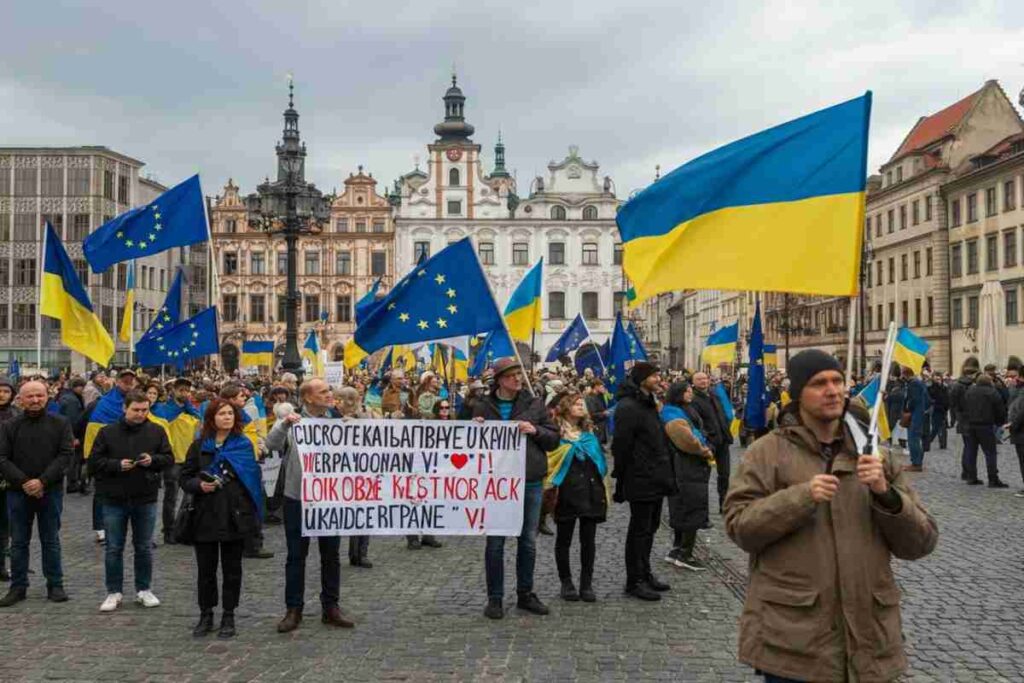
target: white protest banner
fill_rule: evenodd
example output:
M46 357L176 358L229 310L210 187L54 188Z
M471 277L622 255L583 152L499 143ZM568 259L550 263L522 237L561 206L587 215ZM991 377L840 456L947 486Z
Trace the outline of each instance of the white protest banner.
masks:
M515 422L490 422L415 420L352 420L304 418L291 428L302 466L302 530L303 536L428 534L518 536L522 528L526 443Z
M271 451L259 461L265 493L269 497L273 496L277 483L282 463L282 459L279 453Z
M324 380L330 387L338 388L343 385L343 362L340 361L336 362L328 362L324 363Z

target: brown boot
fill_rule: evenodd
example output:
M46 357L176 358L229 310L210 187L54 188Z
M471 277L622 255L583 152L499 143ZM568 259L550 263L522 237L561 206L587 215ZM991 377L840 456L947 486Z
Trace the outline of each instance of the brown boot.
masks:
M331 625L343 628L353 628L356 624L343 614L338 606L326 608L322 615L322 622Z
M302 620L302 610L297 608L288 608L285 617L280 621L277 627L277 631L280 633L287 633L293 631L298 628Z

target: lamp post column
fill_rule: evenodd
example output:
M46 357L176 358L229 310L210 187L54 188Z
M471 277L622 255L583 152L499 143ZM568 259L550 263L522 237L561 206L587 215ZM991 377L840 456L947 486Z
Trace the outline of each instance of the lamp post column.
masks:
M285 350L282 366L283 370L295 374L302 381L303 367L299 353L298 346L297 311L299 293L297 287L297 253L298 221L296 207L296 197L297 189L294 184L293 173L289 171L288 178L284 237L286 242L287 263L286 326Z

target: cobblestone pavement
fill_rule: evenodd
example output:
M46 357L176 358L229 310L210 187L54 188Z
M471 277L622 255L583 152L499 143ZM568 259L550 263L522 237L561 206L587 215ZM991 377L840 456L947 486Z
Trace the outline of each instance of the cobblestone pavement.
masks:
M67 497L63 537L66 583L72 602L59 605L46 602L40 573L27 601L0 613L0 681L56 680L151 681L343 680L350 681L530 680L534 681L589 680L752 681L752 671L736 662L736 628L746 576L746 558L722 533L720 518L714 515L715 529L702 534L701 551L714 570L697 574L672 569L660 561L670 539L663 530L656 548L660 575L673 585L662 603L644 604L622 597L622 544L627 516L621 506L613 506L611 519L598 530L597 604L564 603L558 599L552 537L539 537L536 592L553 608L549 617L526 616L512 609L501 623L484 619L483 542L473 538L447 538L441 550L406 551L404 539L376 538L370 542L371 571L342 567L342 605L359 623L354 631L330 630L317 619L318 562L313 548L307 582L307 620L295 633L279 636L274 627L283 613L283 530L269 526L266 545L278 555L270 560L246 560L242 602L238 614L239 635L234 641L194 640L189 634L196 617L193 558L189 547L171 546L156 549L154 590L164 604L149 611L128 602L117 613L100 615L98 607L103 598L102 551L89 532L89 500L73 493ZM1009 491L965 486L959 480L959 459L949 451L931 452L926 459L926 473L910 476L940 525L941 541L934 555L920 562L898 564L897 574L904 592L904 622L914 681L1018 681L1024 679L1024 587L1019 550L1024 539L1024 502ZM1022 481L1011 448L1000 455L1004 480ZM507 591L514 593L514 552L507 552ZM131 586L131 561L126 559L126 585ZM32 565L39 572L37 543Z

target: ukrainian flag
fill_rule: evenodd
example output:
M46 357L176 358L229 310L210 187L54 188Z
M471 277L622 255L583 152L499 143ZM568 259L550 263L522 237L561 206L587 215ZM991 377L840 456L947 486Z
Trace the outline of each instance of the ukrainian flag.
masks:
M182 406L170 399L152 406L151 415L162 420L166 426L174 457L175 463L181 464L185 461L188 450L195 438L202 421L197 410L189 402Z
M469 364L465 351L453 345L453 370L454 380L464 382L468 380L469 376L468 370Z
M762 358L764 366L778 367L777 345L773 345L765 344L763 347L763 354Z
M307 336L304 344L302 353L303 357L309 360L312 368L312 375L320 378L323 374L322 362L320 356L320 349L317 335L315 330L311 329Z
M417 365L416 357L410 346L403 345L393 345L390 351L391 367L400 367L407 371L412 371L416 369Z
M128 264L124 313L120 330L119 337L122 342L131 342L135 296L135 261Z
M872 381L859 393L855 397L855 399L861 401L869 411L873 411L875 403L880 399L880 375L876 375ZM879 411L878 424L878 434L882 440L890 439L891 431L888 421L886 408L883 401Z
M61 320L61 338L64 345L103 366L108 364L114 353L114 341L94 312L87 293L77 275L74 267L52 225L47 221L44 239L44 256L40 295L40 314Z
M118 421L123 416L125 394L115 386L98 400L90 415L86 428L83 444L83 458L90 457L95 438L103 427ZM152 411L148 415L149 420L164 427L173 448L173 437L167 421ZM195 437L193 432L191 438Z
M247 341L243 342L240 362L243 367L252 367L261 366L273 367L273 359L274 341Z
M683 165L645 189L621 208L616 217L624 247L624 268L640 299L679 289L776 291L847 296L857 294L864 218L868 131L871 100L870 93L726 145ZM764 267L773 261L787 264L781 268Z
M733 363L735 359L736 349L738 338L738 322L732 325L724 327L712 333L708 338L705 347L702 352L702 359L705 364L714 366L724 363Z
M914 334L907 327L903 327L898 331L893 352L893 361L903 366L911 368L916 375L921 373L930 346L927 342Z
M541 330L541 318L542 267L543 257L535 266L528 271L513 293L504 311L504 318L512 339L519 341L529 341L533 334Z

